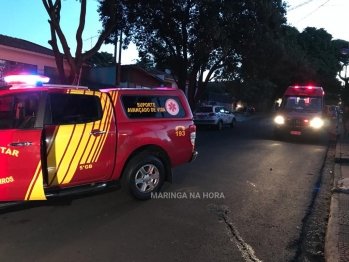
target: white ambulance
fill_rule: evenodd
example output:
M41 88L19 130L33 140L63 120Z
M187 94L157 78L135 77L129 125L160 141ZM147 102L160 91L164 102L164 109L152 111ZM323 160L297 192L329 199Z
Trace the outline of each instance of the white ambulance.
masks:
M274 120L275 125L274 128L274 137L279 138L286 135L297 136L301 136L308 135L312 138L317 139L321 138L322 132L326 126L323 114L324 104L324 92L322 87L308 86L289 86L284 95L280 106L278 109L277 115Z

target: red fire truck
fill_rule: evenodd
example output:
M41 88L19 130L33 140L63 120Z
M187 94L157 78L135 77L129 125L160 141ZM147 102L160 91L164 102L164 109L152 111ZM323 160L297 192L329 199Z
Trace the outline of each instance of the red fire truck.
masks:
M0 201L43 200L49 197L82 192L104 188L113 181L120 181L124 189L139 199L149 199L152 193L159 191L165 181L172 181L172 167L195 160L197 153L194 149L196 134L196 128L193 122L193 116L184 93L177 88L127 89L118 88L93 91L85 87L44 84L49 78L34 76L10 76L5 79L9 85L0 89Z

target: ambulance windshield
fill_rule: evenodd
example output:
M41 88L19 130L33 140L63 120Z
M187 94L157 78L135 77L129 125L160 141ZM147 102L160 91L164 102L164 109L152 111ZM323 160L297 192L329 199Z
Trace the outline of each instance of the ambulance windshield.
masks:
M320 97L308 96L285 96L280 107L281 108L285 110L300 110L317 112L322 110L322 98Z
M15 93L8 95L0 96L0 130L9 129L24 129L33 128L35 123L38 108L40 93L38 92L28 92L24 93Z

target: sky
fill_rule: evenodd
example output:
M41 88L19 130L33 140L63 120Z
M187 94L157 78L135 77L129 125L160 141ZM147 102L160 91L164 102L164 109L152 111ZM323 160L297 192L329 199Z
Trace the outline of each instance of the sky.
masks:
M340 39L349 41L349 0L288 0L287 23L297 28L300 32L307 27L323 28L336 39ZM50 31L48 21L48 16L41 0L0 0L0 34L25 40L35 43L48 48L52 47L47 43L50 38ZM79 1L73 0L62 0L61 21L61 26L70 47L72 55L74 56L76 45L75 35L79 20L80 9L80 5ZM83 34L83 51L89 50L97 40L98 32L102 28L97 11L98 2L95 0L87 0L87 8L85 28ZM128 49L122 51L121 64L134 64L138 57L138 53L134 44L131 44ZM114 45L103 45L99 51L114 54Z

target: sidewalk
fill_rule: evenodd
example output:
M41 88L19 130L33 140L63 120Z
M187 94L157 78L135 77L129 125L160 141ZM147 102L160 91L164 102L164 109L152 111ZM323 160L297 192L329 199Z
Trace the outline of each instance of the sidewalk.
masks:
M326 261L329 262L349 261L349 137L345 138L342 136L337 140L335 158L335 165L333 185L330 212L325 243L325 253Z

